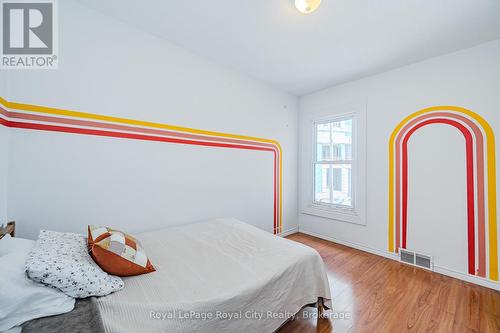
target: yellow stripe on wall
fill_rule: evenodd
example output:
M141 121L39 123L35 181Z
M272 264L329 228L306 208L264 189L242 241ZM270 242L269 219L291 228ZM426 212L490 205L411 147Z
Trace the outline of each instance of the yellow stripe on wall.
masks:
M487 153L488 195L488 223L489 245L489 278L494 281L498 281L498 253L497 220L496 175L496 157L495 138L493 130L487 121L479 115L467 109L456 106L435 106L421 110L410 115L403 119L396 127L392 133L389 142L389 193L388 246L389 252L394 252L394 185L394 152L395 138L404 125L413 119L423 114L438 111L452 111L464 114L472 118L479 123L485 132L487 141Z
M250 136L210 131L185 127L152 122L95 114L54 108L29 104L10 102L0 96L0 103L8 108L17 110L70 117L97 120L113 123L125 124L153 128L170 130L180 132L196 134L217 137L231 138L257 142L273 144L279 151L279 201L278 226L277 224L278 233L282 232L282 208L283 202L282 197L283 181L282 148L278 141L274 140Z

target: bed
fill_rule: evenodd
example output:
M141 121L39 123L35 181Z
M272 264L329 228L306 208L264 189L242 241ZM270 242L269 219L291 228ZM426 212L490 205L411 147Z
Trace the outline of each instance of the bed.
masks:
M80 300L77 304L78 311L97 311L101 319L91 331L98 328L106 332L274 332L307 304L316 304L319 298L327 309L331 307L329 284L322 259L315 250L302 244L273 235L234 219L218 219L205 222L185 225L137 235L155 266L157 272L124 278L125 286L123 290L103 297ZM60 320L69 314L36 320L25 325L25 332L35 332L54 325L53 320ZM83 314L71 320L62 321L69 329L80 318L84 321L88 321Z

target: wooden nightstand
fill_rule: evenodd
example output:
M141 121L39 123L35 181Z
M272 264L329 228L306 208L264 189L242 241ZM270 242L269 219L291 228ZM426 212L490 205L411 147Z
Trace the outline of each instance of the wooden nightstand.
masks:
M6 234L10 234L13 237L15 237L15 222L13 221L6 224L8 225L4 228L0 228L0 239L4 237Z

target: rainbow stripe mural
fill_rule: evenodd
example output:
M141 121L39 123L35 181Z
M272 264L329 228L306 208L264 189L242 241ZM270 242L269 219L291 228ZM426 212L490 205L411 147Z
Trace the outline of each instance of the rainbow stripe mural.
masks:
M422 127L434 124L445 124L454 127L461 132L465 140L467 191L467 232L468 273L498 282L497 204L496 199L496 171L495 140L493 131L489 124L479 115L467 109L455 106L435 106L413 113L400 122L391 135L389 143L389 205L388 248L390 252L398 252L398 248L406 248L407 243L408 221L408 144L412 135Z
M273 169L274 180L273 185L274 200L273 198L273 230L276 235L282 232L282 149L279 143L274 140L234 134L216 132L157 123L67 110L10 102L0 97L0 125L13 128L47 131L110 137L128 139L154 141L175 144L183 144L210 147L263 151L272 153L274 158Z

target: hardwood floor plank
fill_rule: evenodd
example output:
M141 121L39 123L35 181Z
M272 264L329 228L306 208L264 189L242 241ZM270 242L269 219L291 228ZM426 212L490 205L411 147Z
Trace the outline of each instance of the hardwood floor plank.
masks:
M465 282L439 274L410 266L388 259L297 232L287 238L315 248L323 258L331 286L334 310L338 313L345 312L350 315L350 319L315 319L316 308L305 308L300 312L295 320L289 322L280 329L280 333L298 332L302 333L317 332L387 333L398 332L448 332L452 333L465 332L500 333L500 292Z

